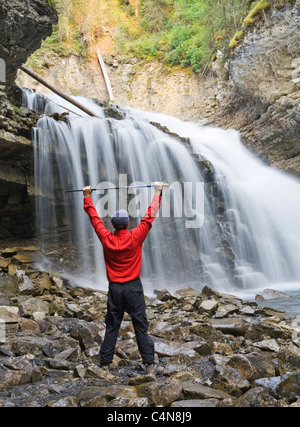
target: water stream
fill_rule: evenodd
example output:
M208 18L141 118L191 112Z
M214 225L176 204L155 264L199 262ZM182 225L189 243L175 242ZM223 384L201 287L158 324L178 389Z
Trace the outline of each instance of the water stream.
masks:
M186 285L201 290L205 284L218 290L248 296L265 288L300 291L300 197L300 180L266 165L243 146L238 132L187 123L165 115L122 108L123 121L105 117L104 109L92 100L82 99L101 119L87 117L73 106L67 105L72 111L68 124L45 115L39 120L33 136L35 153L35 182L37 194L37 229L46 246L49 238L61 247L67 242L66 248L74 248L77 260L67 273L78 283L106 289L107 283L100 245L83 210L82 194L64 192L69 189L79 189L86 185L99 186L99 191L93 194L93 200L106 225L110 227L108 214L117 207L127 207L131 214L133 227L144 214L152 196L151 189L114 190L104 191L105 187L143 183L148 184L157 180L163 180L171 183L171 189L164 192L162 209L144 245L142 275L147 294L155 288L167 287L172 290ZM57 105L67 106L66 101L51 95L51 100L26 89L24 93L24 105L45 114L66 111ZM159 130L149 122L156 122L188 140L184 141Z

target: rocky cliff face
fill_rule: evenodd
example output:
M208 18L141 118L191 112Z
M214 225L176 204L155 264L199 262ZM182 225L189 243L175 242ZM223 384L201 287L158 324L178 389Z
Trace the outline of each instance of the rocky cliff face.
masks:
M5 78L0 87L0 238L7 238L11 236L22 236L32 234L34 219L33 186L33 160L31 140L31 130L37 119L34 115L25 109L17 106L20 95L18 89L13 85L19 68L35 50L39 48L41 41L52 33L52 24L56 22L56 14L48 5L47 0L2 0L0 6L1 37L0 42L0 57L6 69Z
M298 0L293 4L288 4L280 10L274 9L260 24L246 34L244 41L235 51L229 65L229 78L221 92L225 98L220 108L221 113L216 121L224 126L232 126L241 130L244 141L250 149L274 166L300 176L300 40L300 1Z
M53 9L49 7L47 0L28 0L24 1L18 0L2 0L0 6L1 37L0 42L0 58L4 59L6 64L6 79L8 84L12 84L15 80L18 68L23 64L32 53L40 47L41 41L52 33L52 25L56 20L56 13Z

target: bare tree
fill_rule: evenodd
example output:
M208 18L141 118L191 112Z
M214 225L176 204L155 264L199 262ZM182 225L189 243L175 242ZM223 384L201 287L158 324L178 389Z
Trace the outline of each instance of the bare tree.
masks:
M135 11L135 15L137 19L139 16L139 9L141 0L134 0Z

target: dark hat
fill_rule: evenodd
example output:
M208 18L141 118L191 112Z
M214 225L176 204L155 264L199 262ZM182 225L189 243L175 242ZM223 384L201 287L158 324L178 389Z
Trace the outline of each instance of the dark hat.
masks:
M117 210L113 215L111 219L111 221L115 229L124 229L128 226L129 222L129 215L127 211L125 210Z

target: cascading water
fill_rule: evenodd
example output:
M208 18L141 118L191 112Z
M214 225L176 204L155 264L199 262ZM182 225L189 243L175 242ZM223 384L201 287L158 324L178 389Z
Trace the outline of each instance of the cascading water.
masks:
M71 252L76 254L76 261L68 272L77 278L77 283L106 288L105 268L102 260L101 246L91 228L83 208L82 195L65 193L65 190L104 183L104 187L114 184L149 183L160 179L171 183L171 191L164 193L162 209L144 245L142 276L147 292L159 287L177 288L190 285L201 290L205 284L222 291L249 290L270 287L300 288L300 217L299 180L265 165L243 146L237 132L199 126L166 116L122 108L123 120L106 119L103 109L93 101L80 99L102 119L76 116L84 114L68 104L72 112L67 124L44 115L39 121L34 133L35 161L35 181L37 196L37 229L45 242L52 240L57 247L66 247L64 256L67 260ZM126 190L111 190L103 195L94 194L93 199L101 216L109 207L117 207L123 203L138 205L136 214L143 215L152 195L148 189L129 191L128 199ZM30 108L43 113L64 112L58 105L26 89L23 102ZM190 139L185 142L157 129L150 121L159 123L178 135ZM66 102L51 96L51 100L65 106ZM109 220L104 218L105 224L109 227Z

